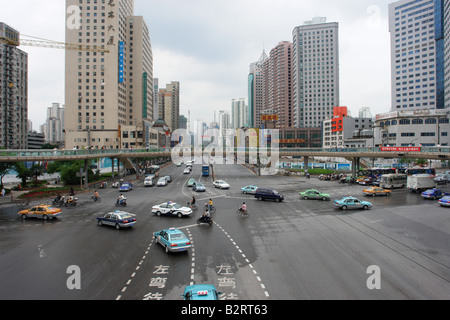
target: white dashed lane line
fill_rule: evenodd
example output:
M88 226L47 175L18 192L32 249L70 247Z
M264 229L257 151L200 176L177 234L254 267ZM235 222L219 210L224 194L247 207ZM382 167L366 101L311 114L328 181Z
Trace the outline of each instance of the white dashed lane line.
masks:
M248 265L252 271L255 276L261 287L264 291L265 296L268 297L270 296L265 286L262 282L262 280L258 275L257 271L255 270L253 265L250 262L246 256L240 248L236 243L232 237L216 222L214 222L224 233L228 238L236 249L241 255L244 260L248 263Z

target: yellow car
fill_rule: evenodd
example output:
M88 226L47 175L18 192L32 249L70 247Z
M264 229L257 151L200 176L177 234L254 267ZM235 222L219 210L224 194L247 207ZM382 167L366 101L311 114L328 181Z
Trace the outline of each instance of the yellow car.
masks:
M391 191L378 187L372 187L368 189L364 189L363 192L364 195L372 196L374 197L378 195L390 196L391 195Z
M37 206L30 209L24 210L19 212L18 215L22 217L22 219L32 218L45 219L43 220L55 219L59 216L61 215L62 211L61 209L50 207L52 206L46 205L39 205L41 206Z

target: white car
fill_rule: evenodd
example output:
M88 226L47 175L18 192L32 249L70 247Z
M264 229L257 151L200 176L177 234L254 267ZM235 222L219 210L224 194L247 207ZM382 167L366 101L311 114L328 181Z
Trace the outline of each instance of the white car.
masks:
M153 177L147 177L146 179L145 177L144 183L144 187L150 187L154 186L154 182Z
M230 185L224 181L222 180L218 180L214 182L213 183L214 187L216 188L225 189L229 189L230 187Z
M167 186L168 183L166 178L164 177L162 178L160 178L157 183L158 188L160 186Z
M189 216L193 213L192 209L188 208L189 207L184 207L174 202L170 201L159 205L152 207L152 213L158 216L163 215L176 216L180 218L187 216Z
M189 168L185 168L187 169L184 169L184 174L190 174L191 170Z

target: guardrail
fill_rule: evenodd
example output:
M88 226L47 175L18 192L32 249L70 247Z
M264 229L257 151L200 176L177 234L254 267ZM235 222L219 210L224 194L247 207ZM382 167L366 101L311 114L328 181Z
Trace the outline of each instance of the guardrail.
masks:
M294 148L281 148L272 150L271 148L239 148L224 148L222 152L225 155L231 152L238 153L240 152L266 154L277 152L282 155L297 154L304 154L310 156L315 154L319 156L324 154L340 156L341 157L360 155L360 157L385 157L419 156L424 157L431 154L434 158L450 158L450 147L423 147L418 151L407 151L409 148L400 148L394 151L390 150L388 151L378 148L306 148L302 149ZM18 161L30 159L48 160L63 159L88 159L112 157L115 158L132 158L137 157L142 158L156 156L170 156L173 149L169 148L154 148L152 149L107 149L79 150L0 150L0 162ZM193 154L202 153L206 150L202 148L181 149L177 149L181 154L190 150Z

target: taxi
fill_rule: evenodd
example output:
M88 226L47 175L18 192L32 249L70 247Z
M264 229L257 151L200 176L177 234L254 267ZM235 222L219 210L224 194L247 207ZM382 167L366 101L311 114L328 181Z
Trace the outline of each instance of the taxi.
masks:
M450 207L450 196L444 196L443 198L439 199L438 204L442 207Z
M39 205L41 206L36 206L30 209L24 210L19 212L18 215L22 217L22 219L35 218L47 220L51 219L55 219L61 215L62 214L62 210L48 205Z
M330 201L330 195L316 190L307 190L307 191L299 193L300 197L301 198L307 200L311 199L316 200L316 199L326 201Z
M175 228L171 228L169 229L165 229L154 233L155 241L160 244L166 249L166 253L171 252L183 252L187 250L192 247L191 242L187 236L181 231Z
M200 285L186 286L183 296L185 300L219 300L219 296L221 293L217 291L214 285L208 285L204 284Z
M372 187L368 189L364 189L363 192L364 195L371 196L375 197L379 195L384 196L389 196L391 195L391 191L378 187Z

